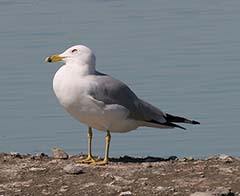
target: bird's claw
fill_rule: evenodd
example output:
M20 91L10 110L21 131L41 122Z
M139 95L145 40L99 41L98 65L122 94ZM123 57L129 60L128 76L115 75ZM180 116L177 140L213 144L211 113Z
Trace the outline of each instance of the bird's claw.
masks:
M77 163L90 164L94 164L96 162L94 158L92 156L88 156L86 159L82 159L74 161Z
M90 163L91 165L96 166L103 166L108 164L108 160L104 160L106 159L99 161L97 161Z

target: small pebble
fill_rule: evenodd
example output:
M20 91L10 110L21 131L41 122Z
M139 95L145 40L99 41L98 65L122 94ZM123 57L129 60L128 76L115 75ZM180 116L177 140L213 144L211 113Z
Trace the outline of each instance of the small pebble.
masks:
M194 158L190 156L188 157L184 157L184 160L187 161L194 161Z
M178 192L174 192L173 195L174 196L180 195L180 193Z
M59 191L62 192L66 192L68 187L69 186L64 185L66 186L62 186Z
M51 150L53 154L53 158L60 159L68 159L69 155L65 152L62 150L58 148L52 148Z
M166 191L168 188L169 187L165 187L159 186L156 188L156 191Z
M83 173L81 168L75 164L69 164L67 165L62 169L67 173L70 174L78 174Z
M147 181L149 179L147 178L139 178L138 181Z
M28 170L31 171L43 171L47 169L45 168L40 168L42 167L38 168L32 167Z
M119 196L131 196L132 194L132 192L130 191L124 191L126 192L121 192Z

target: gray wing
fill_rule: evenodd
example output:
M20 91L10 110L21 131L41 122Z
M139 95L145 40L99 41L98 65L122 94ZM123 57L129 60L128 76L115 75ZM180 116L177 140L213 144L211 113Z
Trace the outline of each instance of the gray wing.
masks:
M136 120L149 122L166 123L165 115L162 111L148 103L138 98L130 88L122 82L113 78L110 76L104 74L98 73L98 75L96 75L96 86L90 90L89 94L95 99L99 101L101 101L105 104L117 104L123 106L129 110L129 114L128 118L130 118Z

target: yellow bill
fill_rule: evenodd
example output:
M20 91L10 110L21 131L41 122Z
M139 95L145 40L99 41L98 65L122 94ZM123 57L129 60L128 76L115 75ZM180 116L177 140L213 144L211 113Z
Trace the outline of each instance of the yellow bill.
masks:
M53 55L48 57L45 59L45 62L50 62L48 63L54 62L58 62L63 60L63 58L61 56L57 55Z

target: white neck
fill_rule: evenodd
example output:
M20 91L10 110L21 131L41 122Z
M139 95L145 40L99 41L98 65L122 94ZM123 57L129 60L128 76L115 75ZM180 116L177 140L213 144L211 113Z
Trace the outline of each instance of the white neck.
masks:
M96 65L91 65L84 63L81 62L81 64L78 60L78 62L69 61L71 62L66 62L65 66L69 69L71 69L72 72L80 76L94 75L96 73L95 66Z

